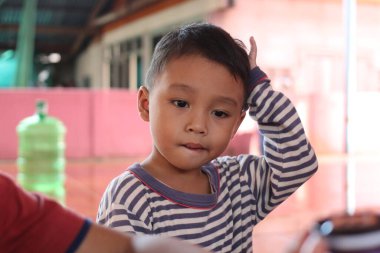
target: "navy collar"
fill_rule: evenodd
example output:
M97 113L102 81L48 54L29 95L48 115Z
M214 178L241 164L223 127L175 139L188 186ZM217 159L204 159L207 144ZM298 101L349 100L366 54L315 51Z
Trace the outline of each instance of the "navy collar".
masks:
M208 175L212 192L211 194L196 194L181 192L169 187L158 180L148 173L140 164L137 163L132 165L128 170L146 186L164 198L177 204L187 207L191 208L208 209L213 207L216 205L219 193L219 175L217 169L212 164L208 164L204 166L202 166L201 170Z

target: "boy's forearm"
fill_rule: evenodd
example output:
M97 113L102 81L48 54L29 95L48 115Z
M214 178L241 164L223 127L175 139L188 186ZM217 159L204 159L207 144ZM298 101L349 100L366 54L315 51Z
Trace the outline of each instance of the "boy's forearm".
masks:
M264 152L265 158L273 172L273 179L277 186L273 193L277 196L286 196L291 193L311 176L317 170L317 160L314 151L308 141L300 119L292 102L284 95L280 92L274 91L270 85L270 82L265 73L257 67L251 71L251 84L250 86L251 92L247 102L250 105L249 114L258 122L260 133L264 135Z

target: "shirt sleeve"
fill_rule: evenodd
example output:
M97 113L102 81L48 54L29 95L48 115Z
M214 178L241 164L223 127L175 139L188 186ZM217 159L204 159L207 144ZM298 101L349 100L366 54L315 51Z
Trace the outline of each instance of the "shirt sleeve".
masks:
M79 216L69 210L64 208L56 202L40 195L27 192L19 187L6 175L0 173L0 204L1 208L0 223L0 248L6 252L42 252L73 252L80 244L87 233L90 222Z
M293 104L285 95L280 92L273 90L267 77L257 66L251 72L251 92L247 102L249 106L249 115L258 122L260 134L264 135L264 154L262 157L244 156L239 157L241 166L247 170L250 186L256 200L257 222L261 220L272 210L287 198L316 172L318 165L314 151L307 138L299 116Z
M151 234L152 229L151 224L151 217L145 207L142 212L139 207L140 206L135 204L143 197L145 189L141 187L141 183L136 183L136 179L128 173L129 176L125 177L122 175L112 180L105 191L100 202L98 210L96 222L101 225L112 228L124 233L130 233L138 235L141 234Z

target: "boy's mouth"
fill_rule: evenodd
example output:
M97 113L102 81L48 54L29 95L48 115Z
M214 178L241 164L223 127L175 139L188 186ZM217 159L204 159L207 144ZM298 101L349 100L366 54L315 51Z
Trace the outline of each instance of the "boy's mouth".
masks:
M205 150L205 149L201 144L191 143L186 143L188 144L184 144L183 146L188 149L195 150Z

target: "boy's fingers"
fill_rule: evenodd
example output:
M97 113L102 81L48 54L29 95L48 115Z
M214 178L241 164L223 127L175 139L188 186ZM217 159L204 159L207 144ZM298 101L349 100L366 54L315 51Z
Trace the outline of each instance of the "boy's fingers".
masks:
M249 40L250 41L250 45L249 58L251 65L252 69L254 67L256 67L257 48L256 43L253 36L251 36Z
M255 54L256 54L257 50L256 42L255 41L252 35L250 38L250 46L251 46L249 55L252 56Z
M256 46L256 44L253 36L250 36L250 41L251 47Z

